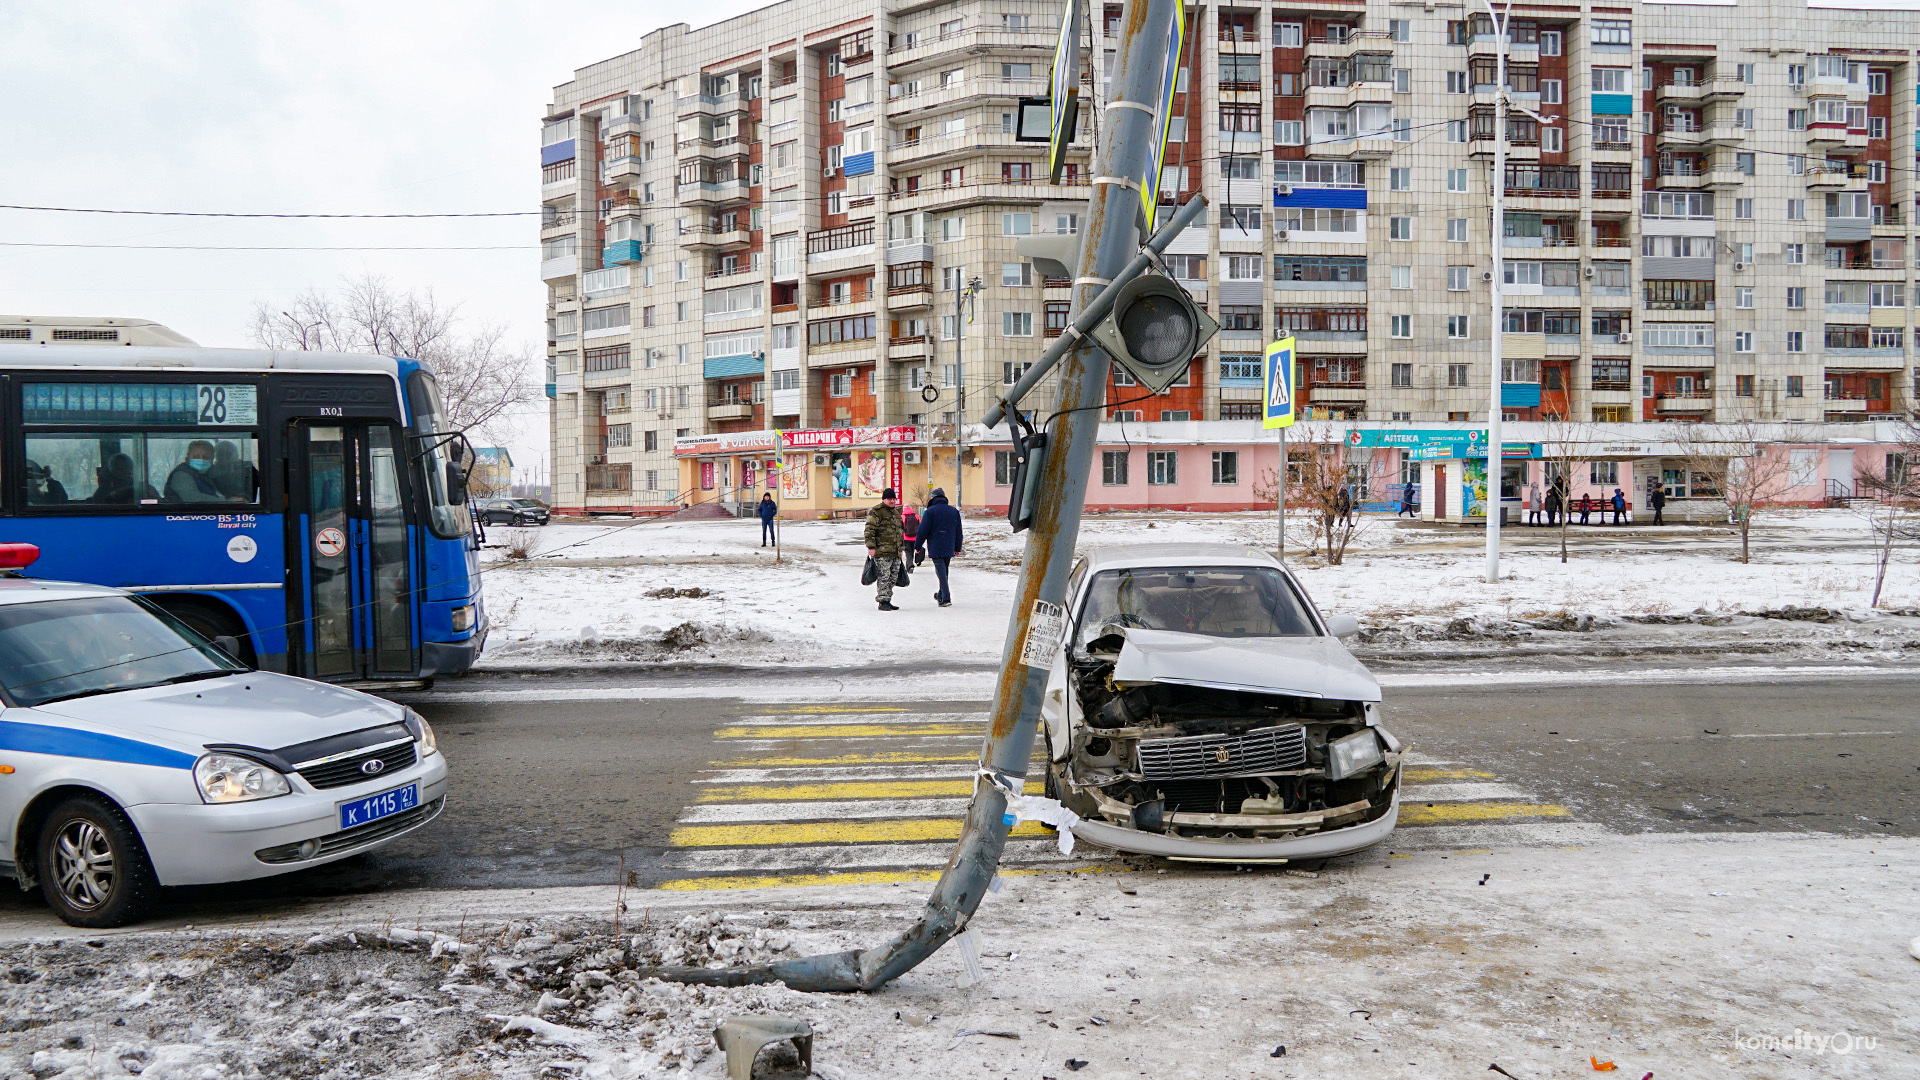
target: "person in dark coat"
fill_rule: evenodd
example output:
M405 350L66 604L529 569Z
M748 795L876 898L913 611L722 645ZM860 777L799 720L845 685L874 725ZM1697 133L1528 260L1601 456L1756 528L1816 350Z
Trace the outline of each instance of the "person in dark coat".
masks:
M1624 515L1626 507L1626 502L1622 489L1616 488L1610 500L1614 516L1613 525L1620 525L1624 523Z
M1405 516L1417 519L1418 515L1416 505L1415 486L1407 483L1403 488L1403 496L1396 517Z
M1562 495L1558 484L1550 484L1544 499L1547 525L1551 528L1557 524L1562 507Z
M1656 525L1664 525L1663 510L1667 500L1663 487L1652 487L1649 491L1649 504L1653 508L1654 514L1651 524Z
M935 488L931 494L925 513L920 516L916 539L916 547L925 551L927 556L933 561L938 582L935 598L940 607L946 607L952 604L949 582L949 564L951 559L961 554L963 537L962 514L950 505L943 489Z
M774 522L779 511L771 492L764 492L756 511L762 526L762 548L776 542Z
M1585 525L1590 524L1590 517L1593 507L1593 500L1590 491L1582 494L1579 504L1580 518L1580 524Z

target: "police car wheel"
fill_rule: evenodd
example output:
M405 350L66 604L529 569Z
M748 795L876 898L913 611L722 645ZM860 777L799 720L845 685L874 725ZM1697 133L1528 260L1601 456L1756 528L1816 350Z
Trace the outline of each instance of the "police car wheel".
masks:
M157 900L158 885L144 846L130 821L119 808L99 797L80 796L61 801L44 820L39 845L39 873L43 894L59 918L71 925L92 928L121 927L144 917Z

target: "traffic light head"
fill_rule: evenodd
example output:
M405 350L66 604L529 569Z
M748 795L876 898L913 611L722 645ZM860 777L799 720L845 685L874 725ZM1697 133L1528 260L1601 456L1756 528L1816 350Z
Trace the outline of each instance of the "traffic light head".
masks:
M1090 335L1145 388L1157 394L1172 385L1220 327L1174 280L1151 270L1123 286L1109 315L1093 328Z

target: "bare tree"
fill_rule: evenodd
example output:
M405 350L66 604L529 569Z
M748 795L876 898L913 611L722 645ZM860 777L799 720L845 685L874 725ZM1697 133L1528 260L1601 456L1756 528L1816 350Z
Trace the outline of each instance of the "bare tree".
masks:
M430 289L398 290L383 277L370 274L348 279L332 294L310 287L285 304L256 301L249 329L253 340L264 349L377 353L422 361L433 368L451 426L460 431L477 432L493 442L506 433L511 413L536 397L531 375L536 354L529 348L508 344L504 326L482 326L469 333L462 328L457 305L443 305Z
M1288 437L1286 490L1288 507L1305 508L1311 529L1309 548L1322 552L1329 565L1341 565L1346 550L1359 530L1357 515L1366 492L1353 492L1348 477L1346 444L1335 425L1304 423L1294 425ZM1268 470L1254 486L1255 499L1271 502L1277 498L1274 473Z
M1765 426L1748 419L1712 424L1676 424L1670 429L1689 474L1690 490L1724 498L1730 518L1741 538L1740 562L1750 562L1750 530L1754 514L1769 507L1784 495L1789 481L1789 456L1783 448L1762 445L1767 433Z
M1900 449L1888 455L1885 465L1856 467L1857 490L1874 495L1875 500L1866 510L1878 549L1875 554L1875 580L1870 607L1878 608L1896 540L1920 540L1920 412L1901 420L1897 429Z
M1558 525L1561 563L1567 563L1569 556L1568 543L1573 479L1576 467L1588 461L1594 430L1592 425L1556 415L1545 420L1542 456L1550 474L1548 496L1550 500L1557 496L1559 515Z

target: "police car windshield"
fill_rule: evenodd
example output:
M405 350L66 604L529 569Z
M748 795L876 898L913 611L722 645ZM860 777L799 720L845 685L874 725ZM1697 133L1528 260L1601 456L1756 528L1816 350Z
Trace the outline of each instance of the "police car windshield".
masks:
M31 707L66 699L212 677L247 670L184 628L126 596L99 596L0 606L0 682L17 705Z

